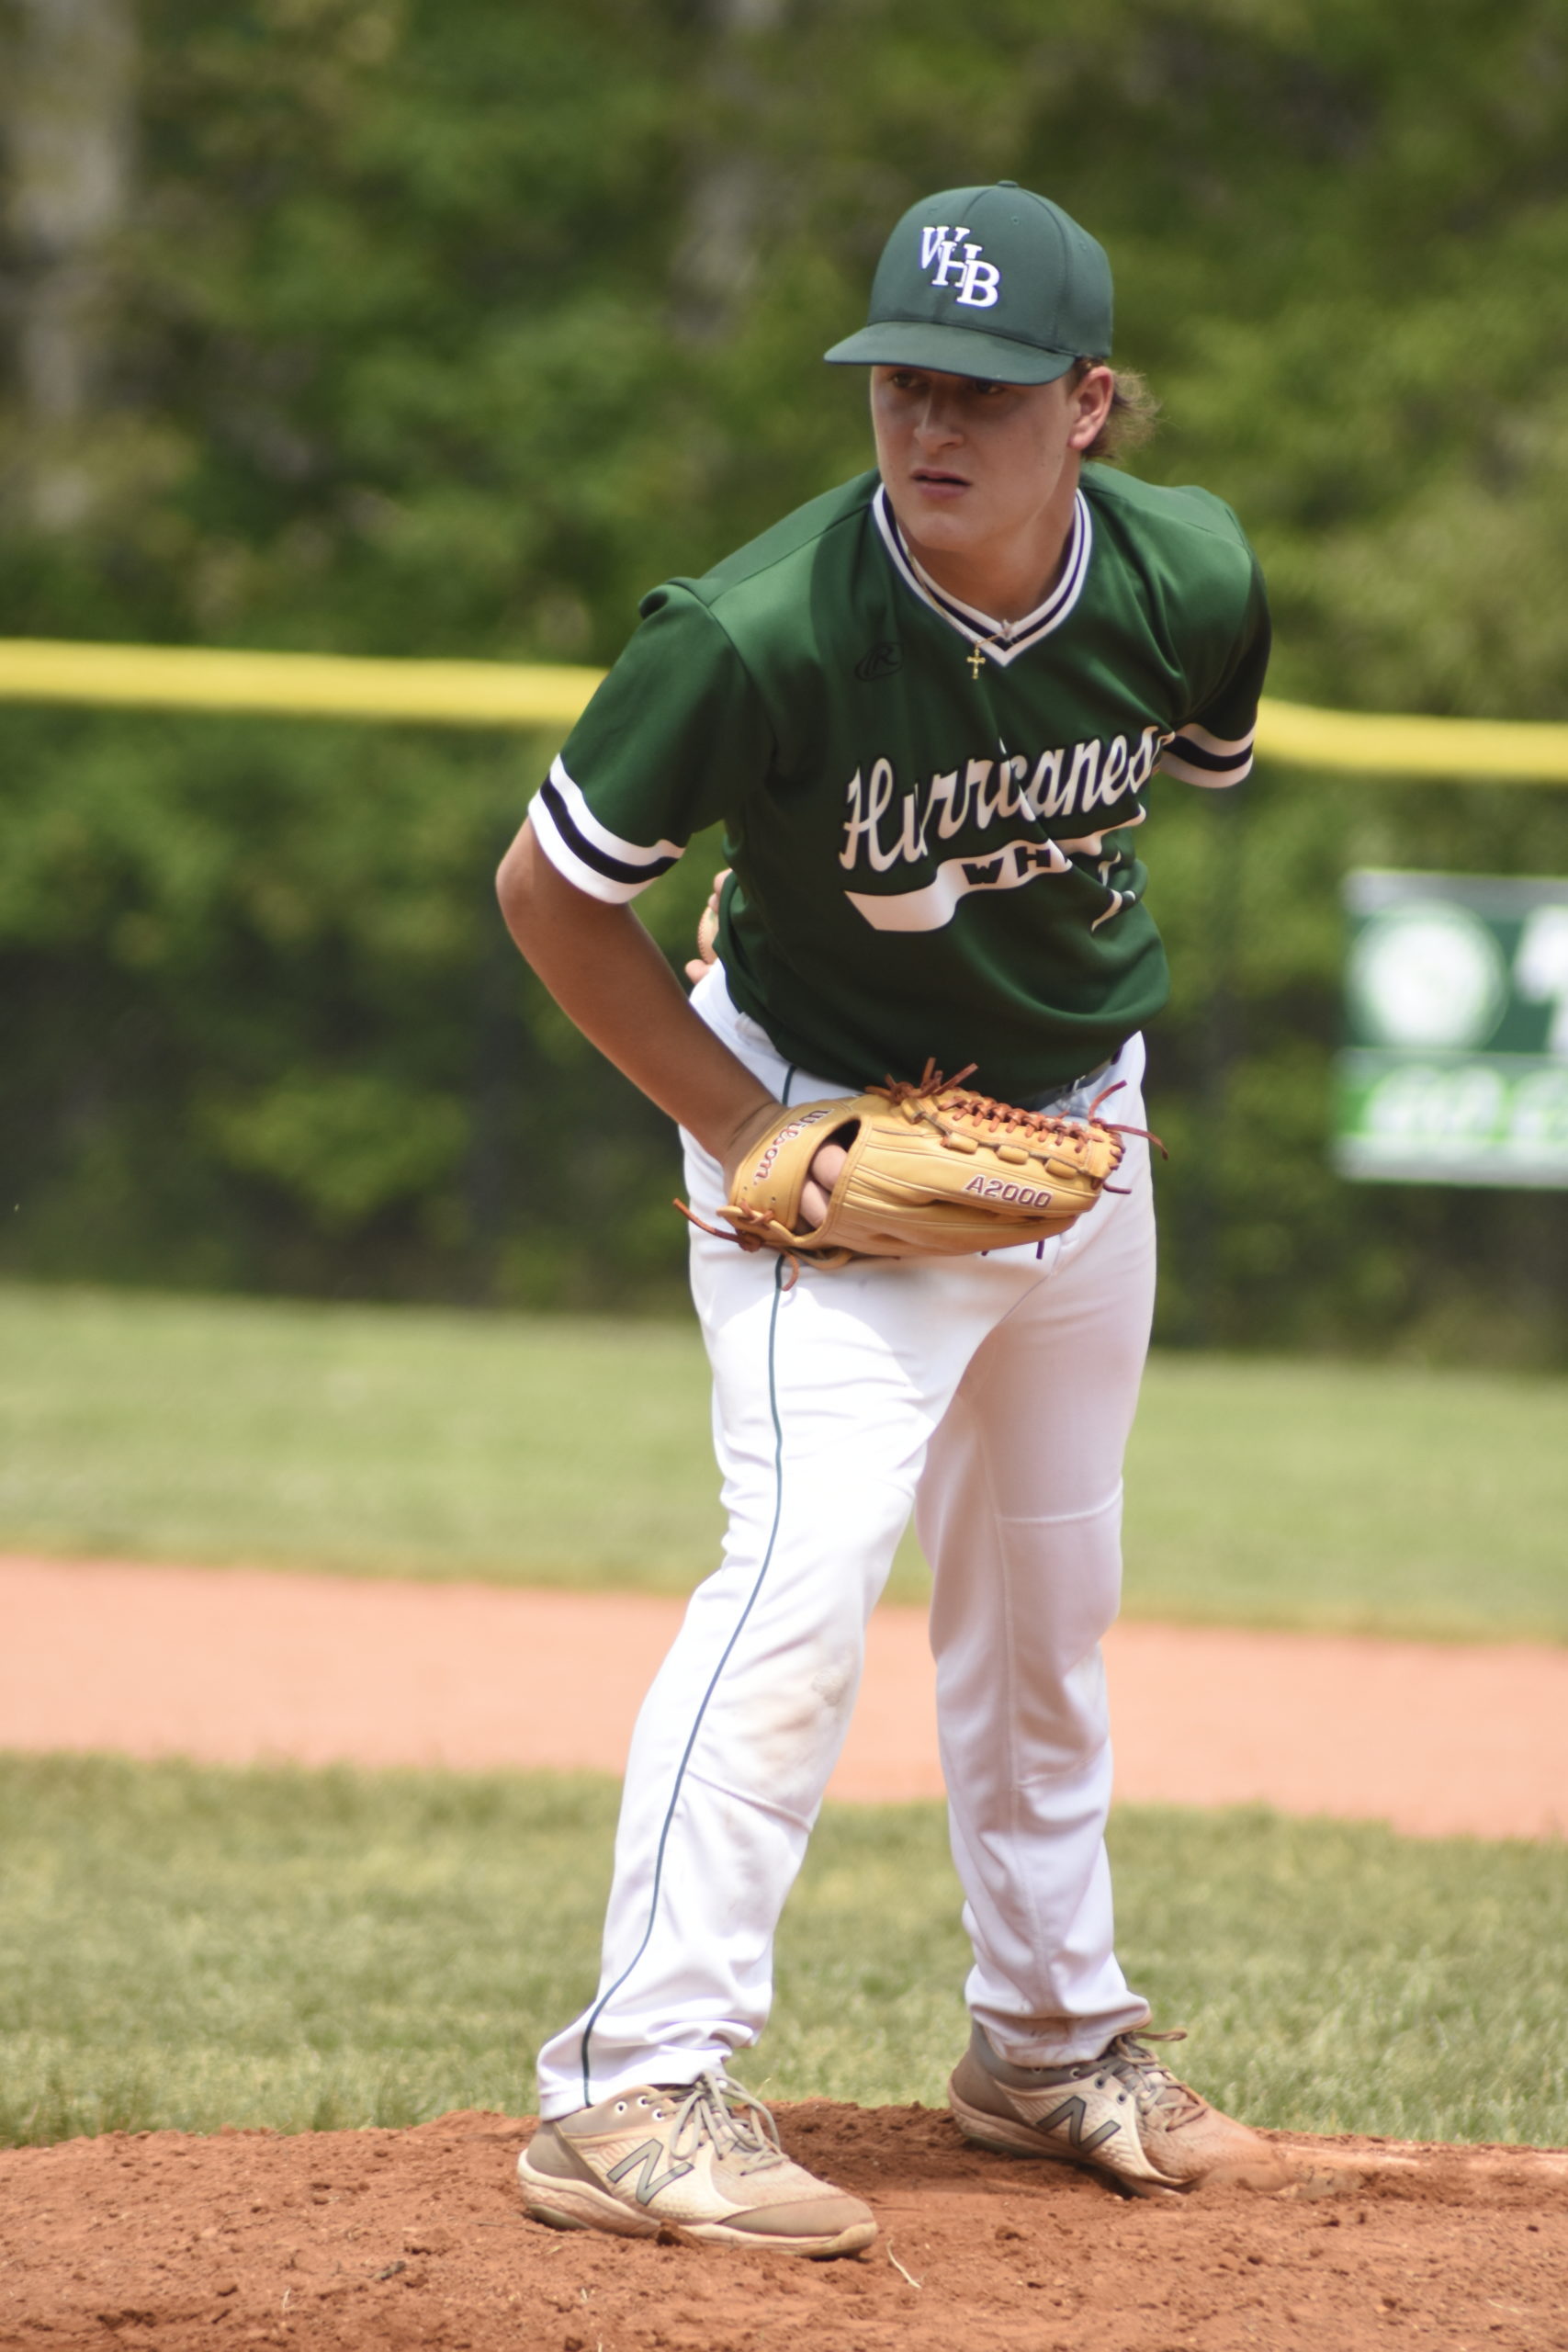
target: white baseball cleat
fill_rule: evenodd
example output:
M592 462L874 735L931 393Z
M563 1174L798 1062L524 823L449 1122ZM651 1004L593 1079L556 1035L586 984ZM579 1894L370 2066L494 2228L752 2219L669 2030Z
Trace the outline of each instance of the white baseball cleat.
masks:
M949 2085L949 2106L965 2138L1000 2152L1055 2159L1100 2172L1126 2189L1141 2193L1187 2189L1222 2181L1266 2189L1283 2188L1293 2177L1286 2160L1258 2134L1213 2108L1179 2080L1131 2032L1117 2034L1096 2059L1040 2067L1015 2065L999 2056L978 2024ZM1172 2041L1184 2035L1145 2033L1145 2041Z
M620 2235L653 2236L666 2227L699 2240L790 2252L818 2258L852 2254L870 2245L877 2230L867 2206L815 2178L784 2154L773 2118L762 2105L716 2070L688 2086L642 2086L541 2126L517 2162L526 2213L552 2227L597 2229Z

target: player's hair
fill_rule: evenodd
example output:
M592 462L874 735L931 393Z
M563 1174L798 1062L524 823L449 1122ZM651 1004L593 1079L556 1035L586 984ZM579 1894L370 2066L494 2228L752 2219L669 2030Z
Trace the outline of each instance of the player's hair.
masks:
M1134 369L1112 369L1113 390L1111 409L1096 439L1083 454L1085 459L1119 463L1125 454L1145 443L1156 431L1160 405L1142 375ZM1071 382L1076 386L1091 368L1110 365L1106 360L1085 356L1076 361Z

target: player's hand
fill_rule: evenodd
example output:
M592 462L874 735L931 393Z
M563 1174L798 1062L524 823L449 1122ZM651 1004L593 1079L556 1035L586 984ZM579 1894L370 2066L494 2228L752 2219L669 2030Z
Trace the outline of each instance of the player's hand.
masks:
M731 869L721 869L714 877L711 892L697 927L697 956L687 962L684 967L686 977L694 984L703 978L716 961L716 944L719 917L719 897L723 884L728 877Z

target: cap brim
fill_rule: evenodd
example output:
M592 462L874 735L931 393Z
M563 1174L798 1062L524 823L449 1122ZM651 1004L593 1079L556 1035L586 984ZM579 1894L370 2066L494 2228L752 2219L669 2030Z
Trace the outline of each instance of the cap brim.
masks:
M831 347L823 356L829 364L914 367L985 380L1018 384L1042 384L1055 380L1069 370L1080 355L1048 351L971 327L928 322L893 321L871 324Z

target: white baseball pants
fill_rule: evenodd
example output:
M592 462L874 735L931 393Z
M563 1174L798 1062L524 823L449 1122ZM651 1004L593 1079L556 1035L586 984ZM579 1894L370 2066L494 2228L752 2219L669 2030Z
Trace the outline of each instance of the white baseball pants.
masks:
M1114 1193L1054 1241L962 1259L866 1261L829 1274L807 1266L790 1289L782 1260L693 1232L693 1286L714 1374L713 1420L729 1526L721 1566L699 1588L640 1713L628 1756L598 1993L592 2007L540 2053L540 2114L554 2118L644 2083L683 2084L758 2039L771 2007L773 1934L846 1732L863 1667L864 1629L912 1510L934 1580L931 1628L952 1843L974 1955L966 1999L1002 2055L1024 2064L1096 2056L1112 2034L1148 2019L1115 1961L1105 1830L1112 1768L1100 1640L1119 1608L1122 1464L1146 1349L1153 1301L1154 1235L1146 1145L1131 1137ZM736 1012L716 970L696 989L693 1005L781 1101L798 1102L846 1091L784 1065L760 1026ZM1117 1077L1127 1081L1105 1114L1140 1124L1143 1047L1134 1037L1112 1070L1066 1102L1074 1113ZM685 1138L691 1204L712 1220L722 1198L716 1163Z

